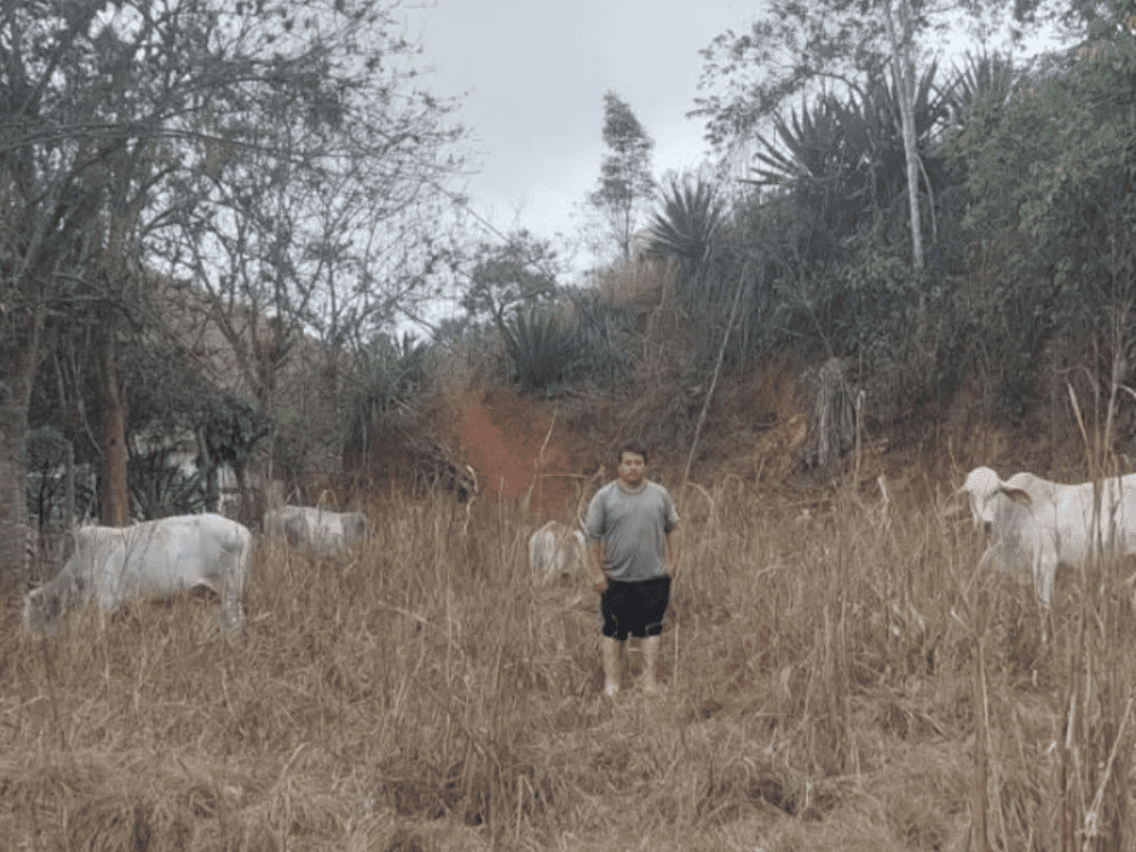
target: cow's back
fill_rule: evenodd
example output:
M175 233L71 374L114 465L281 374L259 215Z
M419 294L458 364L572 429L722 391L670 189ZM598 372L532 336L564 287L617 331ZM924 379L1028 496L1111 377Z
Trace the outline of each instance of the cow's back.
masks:
M113 604L110 609L134 599L174 595L197 586L209 588L221 595L223 608L233 610L235 601L247 586L251 562L252 535L242 524L219 515L203 514L170 517L137 525L127 530L125 562Z

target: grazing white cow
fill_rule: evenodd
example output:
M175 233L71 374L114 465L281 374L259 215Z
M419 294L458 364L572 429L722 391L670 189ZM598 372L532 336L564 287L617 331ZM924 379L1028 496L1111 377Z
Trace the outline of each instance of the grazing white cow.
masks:
M248 581L253 545L252 533L241 524L218 515L206 514L168 517L123 528L94 526L78 527L74 532L74 548L56 578L27 593L23 608L23 623L29 631L54 636L67 612L92 602L108 613L131 601L171 596L197 586L209 587L221 596L222 629L227 633L237 632L244 623L240 597Z
M285 536L292 547L307 547L319 554L328 554L342 551L357 542L366 540L369 534L367 517L361 512L339 513L312 507L285 506L265 512L264 531L267 536Z
M557 578L574 578L586 574L587 559L586 542L582 531L557 521L549 521L532 534L529 539L530 568L537 577L546 580Z
M975 524L991 531L991 542L980 561L980 566L998 562L1009 568L1029 568L1034 580L1039 600L1049 606L1056 568L1059 563L1077 565L1096 553L1118 552L1127 555L1136 554L1136 474L1102 480L1099 486L1099 504L1094 482L1071 485L1050 482L1028 473L1019 473L1003 482L991 468L979 467L970 472L960 492L968 494Z

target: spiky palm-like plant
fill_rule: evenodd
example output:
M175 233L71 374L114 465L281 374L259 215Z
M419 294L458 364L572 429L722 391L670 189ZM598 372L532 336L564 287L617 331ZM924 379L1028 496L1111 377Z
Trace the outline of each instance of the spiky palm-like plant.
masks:
M962 67L957 69L954 77L946 92L947 102L953 116L953 123L961 126L975 118L975 109L986 104L1000 115L1014 89L1020 75L1010 57L997 52L991 53L984 51L978 54L967 53Z
M579 347L572 327L563 323L547 311L534 308L527 311L517 311L510 321L506 322L503 329L507 353L514 378L525 392L546 391L571 378L579 358Z
M905 200L905 156L900 128L898 99L893 85L880 78L842 100L831 94L823 95L810 110L808 104L774 121L774 138L758 137L762 149L756 156L755 183L785 189L817 214L838 242L881 215L890 220L900 213ZM934 192L945 182L944 170L935 149L938 134L949 114L950 98L933 85L938 66L931 64L918 81L914 109L917 143L921 152L924 171Z
M673 177L661 194L662 209L653 213L647 252L649 256L677 260L685 267L695 267L708 258L716 235L724 217L724 207L713 184L701 177Z
M360 372L360 385L351 407L351 419L345 444L361 455L367 454L376 435L396 421L399 412L407 409L409 399L421 385L433 351L429 344L417 340L413 334L405 333L401 339L395 336L381 335L375 338L366 349Z

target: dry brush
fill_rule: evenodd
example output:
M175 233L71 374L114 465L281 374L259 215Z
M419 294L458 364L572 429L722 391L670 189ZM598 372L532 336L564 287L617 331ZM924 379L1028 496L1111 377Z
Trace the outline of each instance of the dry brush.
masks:
M529 523L514 509L478 500L470 510L440 499L415 503L393 494L368 506L376 534L346 556L326 559L267 543L257 552L244 639L233 647L215 639L210 606L196 599L131 606L109 618L86 612L57 640L34 639L19 630L14 597L7 611L0 677L0 849L585 849L597 844L668 849L931 849L1004 848L1131 847L1127 780L1133 725L1125 710L1133 673L1117 580L1102 585L1092 571L1060 574L1052 640L1044 642L1028 584L974 574L979 545L965 520L949 513L949 499L929 484L893 490L887 503L873 487L847 483L813 497L792 499L731 477L702 486L702 502L686 524L687 549L664 642L665 695L649 700L633 689L640 659L630 654L632 688L613 704L601 696L594 595L585 585L533 583L526 564Z

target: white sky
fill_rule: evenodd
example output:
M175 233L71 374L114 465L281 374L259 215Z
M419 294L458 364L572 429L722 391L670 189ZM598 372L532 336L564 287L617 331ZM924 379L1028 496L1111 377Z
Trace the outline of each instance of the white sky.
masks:
M706 158L702 121L684 117L693 106L703 61L698 52L727 29L745 30L758 0L560 0L435 0L413 14L411 35L421 35L425 64L433 69L425 83L435 94L450 96L465 93L460 120L473 131L473 142L481 157L480 173L470 178L467 189L473 209L503 232L525 227L539 237L552 238L558 232L571 239L579 235L582 209L588 193L595 189L605 148L602 141L603 93L612 89L627 103L655 142L653 163L655 174L695 167ZM577 259L577 268L589 266L587 257Z

